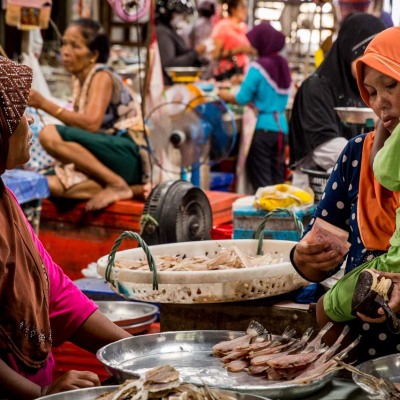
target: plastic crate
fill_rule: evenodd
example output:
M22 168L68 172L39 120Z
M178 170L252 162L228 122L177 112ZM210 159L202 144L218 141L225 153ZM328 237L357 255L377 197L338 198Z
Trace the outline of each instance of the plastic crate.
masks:
M233 239L249 239L254 238L255 231L256 231L268 211L264 210L258 210L252 205L246 205L239 207L233 209ZM299 235L296 229L294 220L283 213L279 213L269 219L265 226L264 233L264 237L269 239L288 240L299 241ZM316 206L312 205L299 209L294 212L299 220L301 221L304 227L309 223L315 210Z
M314 199L314 203L318 203L322 197L323 193L324 193L325 187L330 175L331 174L325 171L314 170L303 168L301 168L301 172L309 176L309 184L315 195Z
M210 188L211 190L222 191L226 192L230 191L234 178L234 174L233 173L225 172L211 172L210 175Z

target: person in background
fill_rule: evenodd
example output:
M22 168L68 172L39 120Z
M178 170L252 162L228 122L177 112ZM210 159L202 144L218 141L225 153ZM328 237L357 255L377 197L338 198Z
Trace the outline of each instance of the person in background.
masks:
M103 208L116 201L131 198L135 195L147 195L150 190L149 184L142 184L142 167L138 147L128 133L127 127L143 129L140 108L128 88L117 74L106 65L110 50L109 41L98 22L88 19L79 19L70 23L63 35L61 51L62 62L66 70L72 75L73 89L73 110L61 107L31 88L29 105L42 110L55 117L66 125L48 125L39 133L39 141L48 153L64 164L55 168L55 175L47 176L52 196L79 199L88 199L86 210L95 210Z
M183 30L182 37L184 37L185 41L189 48L195 48L198 46L204 45L206 48L203 58L207 60L207 65L201 75L202 80L212 78L213 74L213 61L211 56L211 52L213 47L213 43L211 38L211 34L214 24L212 20L216 10L216 0L201 0L197 6L198 16L192 24L188 24L186 29Z
M357 81L362 98L381 120L376 131L360 135L350 140L340 156L327 183L324 195L318 205L311 223L305 230L305 235L291 251L292 264L303 277L312 282L320 282L335 273L343 262L342 255L327 242L312 243L307 240L307 235L317 217L348 232L351 246L346 258L345 274L354 274L359 266L370 261L375 264L374 258L387 252L391 243L391 253L381 259L389 261L395 253L398 242L398 231L394 235L396 222L396 210L399 210L399 192L395 193L381 185L375 177L371 163L376 153L385 142L381 156L389 156L379 160L379 166L385 174L378 177L386 185L391 179L390 188L398 190L392 185L398 174L398 168L392 168L396 163L397 149L391 145L397 140L400 112L400 52L398 46L392 45L400 40L400 27L385 29L373 39L357 63ZM362 341L358 347L358 361L400 351L398 335L394 336L380 318L375 320L361 315L351 323L350 331L355 335L362 334ZM317 306L317 318L319 326L323 326L327 321L324 304L331 316L336 302L320 299ZM395 296L389 303L397 313L400 309L399 298L399 274L384 272L379 275L395 280ZM342 327L327 334L325 339L331 344ZM392 155L385 146L392 147ZM394 265L390 269L399 267Z
M384 24L386 28L393 27L394 23L391 14L384 10L383 7L383 0L372 0L368 10L369 13L381 19Z
M201 67L205 62L204 58L202 57L206 50L205 44L198 44L192 48L188 47L183 38L178 34L177 29L179 25L185 17L187 15L193 14L194 10L190 1L176 0L156 0L156 32L162 67L163 67L164 79L167 84L172 83L164 68L173 67Z
M91 371L70 371L53 382L54 359L52 355L52 348L69 341L93 353L105 345L130 336L129 334L114 324L99 311L94 303L88 299L51 259L24 216L15 197L0 178L0 218L1 222L0 281L1 310L0 317L0 391L2 398L29 400L44 396L69 390L100 385L98 376ZM29 124L33 122L33 118L24 113L27 105L32 78L32 72L30 68L0 57L0 176L8 169L13 169L29 160L32 134L29 129Z
M390 14L383 10L382 0L339 0L337 1L339 12L339 21L343 21L346 17L352 13L357 12L367 12L381 19L384 24L386 28L391 27L394 25Z
M239 90L236 95L226 90L219 91L218 95L225 101L242 105L251 104L257 109L258 116L254 134L247 158L246 165L248 176L254 189L284 182L285 162L284 152L287 141L288 126L285 113L291 82L291 75L287 60L278 53L285 47L285 36L274 28L269 22L262 22L247 33L247 37L251 46L258 51L259 57L256 61L251 63Z
M221 19L214 27L211 36L214 42L214 48L212 54L216 64L216 69L214 74L217 80L221 80L230 77L230 71L233 71L231 76L235 73L242 72L246 72L249 62L249 55L257 55L257 51L252 47L246 35L247 29L246 21L247 19L247 0L226 0L225 3L227 7L228 17Z
M334 107L363 107L364 105L359 93L355 77L355 62L363 54L364 50L375 35L386 28L378 18L365 13L355 13L348 16L343 22L337 38L327 56L318 69L302 83L295 96L289 127L290 165L294 169L293 178L293 185L303 188L309 185L307 176L301 172L301 168L319 169L325 171L331 171L339 155L345 146L348 140L358 134L358 127L342 124L336 112Z
M336 3L338 7L339 12L338 13L338 17L339 23L340 23L345 20L347 16L355 12L367 12L371 2L371 0L336 0Z
M187 30L181 35L185 37L186 44L191 48L196 48L197 45L203 44L206 40L210 38L213 27L212 17L215 15L216 9L216 0L201 0L197 6L198 16L194 22L194 23L189 25Z

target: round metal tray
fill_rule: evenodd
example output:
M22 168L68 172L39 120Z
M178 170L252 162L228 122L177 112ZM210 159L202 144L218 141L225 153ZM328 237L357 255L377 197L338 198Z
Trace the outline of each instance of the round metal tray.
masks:
M150 329L152 323L153 323L157 320L157 316L154 316L154 317L148 320L126 326L121 326L121 328L125 330L127 332L133 335L144 332Z
M378 117L370 108L366 107L360 107L362 108L354 107L335 107L335 111L336 111L341 121L350 124L357 124L364 125L369 118L375 122L377 121Z
M42 397L35 400L92 400L101 395L116 390L118 387L118 385L111 386L107 386L75 390ZM268 398L262 397L246 393L242 393L224 390L221 390L222 393L229 395L233 397L237 400L269 400Z
M141 373L148 369L165 364L169 364L179 371L180 377L183 382L192 383L198 385L206 384L213 387L277 399L281 398L294 399L301 398L317 391L329 382L333 378L334 372L314 380L308 384L291 383L279 381L269 381L265 378L250 375L246 372L233 373L226 370L221 360L212 354L212 346L222 341L229 340L244 334L243 332L231 331L182 331L145 335L124 339L106 346L97 352L97 357L105 366L108 371L120 382L136 377Z
M154 317L158 312L158 307L154 305L124 301L94 301L99 306L99 310L109 319L117 325L125 328L126 327L146 321L154 319Z
M400 353L390 355L367 361L358 365L357 368L363 372L378 377L388 378L392 383L400 383ZM360 379L359 375L353 373L353 379L357 385L363 389L366 392L370 394L375 394L375 392Z
M41 397L35 400L92 400L101 395L105 393L109 393L118 388L118 385L113 385L111 386L100 386L98 387L81 389L69 391Z

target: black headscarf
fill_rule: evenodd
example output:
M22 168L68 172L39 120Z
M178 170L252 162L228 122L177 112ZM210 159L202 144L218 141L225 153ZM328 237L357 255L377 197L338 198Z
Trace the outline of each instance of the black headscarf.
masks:
M351 72L351 63L363 54L366 47L376 34L385 29L383 22L378 18L366 13L352 13L343 22L340 28L337 39L332 46L324 61L315 73L319 76L327 78L332 86L339 102L338 106L364 106L361 99L356 81Z
M293 167L318 146L332 139L339 137L344 137L348 139L360 133L360 127L347 125L343 125L336 114L335 107L361 107L365 106L360 96L356 81L351 72L351 62L362 55L366 47L376 34L385 29L381 20L371 15L364 13L355 13L348 16L343 22L337 38L322 64L311 76L304 81L295 96L289 128L290 162Z

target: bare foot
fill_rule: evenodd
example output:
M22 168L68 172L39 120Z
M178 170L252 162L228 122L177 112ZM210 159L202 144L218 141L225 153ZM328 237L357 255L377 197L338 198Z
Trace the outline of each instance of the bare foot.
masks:
M92 211L102 209L115 202L119 200L123 200L132 198L133 192L131 188L127 184L122 186L107 186L90 199L87 203L85 207L87 211Z
M143 185L131 185L130 187L132 190L133 194L133 198L137 198L146 199L149 195L153 187L151 183L149 182Z

